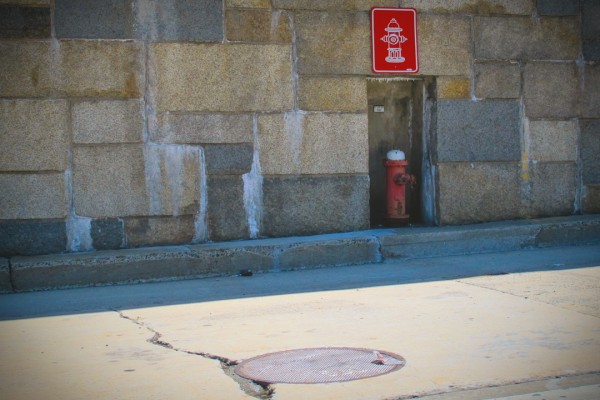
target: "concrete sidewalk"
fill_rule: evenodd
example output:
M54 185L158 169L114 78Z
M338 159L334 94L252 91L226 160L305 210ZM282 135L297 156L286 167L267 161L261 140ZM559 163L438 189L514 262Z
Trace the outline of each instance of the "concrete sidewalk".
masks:
M600 245L525 250L491 254L391 261L384 263L305 271L136 285L0 295L0 391L5 399L241 399L266 398L287 400L302 399L467 399L600 399ZM264 387L232 375L228 364L270 352L311 347L347 347L376 349L399 354L408 361L405 367L394 373L361 380L326 384L272 384ZM486 270L493 275L476 276Z
M273 272L383 262L387 260L510 251L528 248L581 244L600 244L600 215L578 215L573 216L539 219L506 221L459 226L427 227L409 227L397 229L382 229L301 237L292 237L174 246L21 257L0 258L0 293L73 287L90 286L234 275L250 267L255 272Z

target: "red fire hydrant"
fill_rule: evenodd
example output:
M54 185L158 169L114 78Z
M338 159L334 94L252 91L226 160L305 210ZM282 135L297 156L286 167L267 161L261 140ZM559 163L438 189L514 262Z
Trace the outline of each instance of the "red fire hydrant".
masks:
M416 182L415 176L406 172L406 168L409 164L405 159L404 153L399 150L392 150L387 153L387 158L384 163L387 170L387 177L386 181L387 185L386 208L386 222L389 224L400 224L408 222L409 218L406 208L406 185L413 186Z

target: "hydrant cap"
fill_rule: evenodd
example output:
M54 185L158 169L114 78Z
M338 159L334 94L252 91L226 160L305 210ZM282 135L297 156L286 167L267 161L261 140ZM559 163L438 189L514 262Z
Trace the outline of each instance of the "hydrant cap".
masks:
M405 154L403 151L399 150L391 150L389 151L388 151L386 156L388 160L393 161L405 160Z

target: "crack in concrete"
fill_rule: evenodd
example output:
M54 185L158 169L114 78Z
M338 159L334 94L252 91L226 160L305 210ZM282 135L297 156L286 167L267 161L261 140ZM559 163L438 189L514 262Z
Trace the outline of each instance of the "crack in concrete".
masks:
M219 361L221 368L225 374L236 382L244 393L255 398L265 400L272 400L276 390L269 384L265 382L254 381L243 377L235 373L235 366L239 364L238 360L233 360L225 357L205 352L192 351L175 347L171 344L161 339L162 334L139 320L140 319L130 317L118 310L112 310L118 313L120 317L146 329L153 334L152 338L146 340L147 342L174 351L197 356L212 360Z

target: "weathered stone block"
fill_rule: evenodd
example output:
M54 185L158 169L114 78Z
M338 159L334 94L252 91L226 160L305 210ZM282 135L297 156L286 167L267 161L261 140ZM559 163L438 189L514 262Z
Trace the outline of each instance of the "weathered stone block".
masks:
M115 218L105 218L103 219L96 219L91 221L91 235L94 250L111 250L125 247L124 223L123 220Z
M543 17L535 20L530 17L476 17L474 23L475 57L482 59L506 59L514 60L518 59L533 60L574 60L578 57L580 46L579 24L577 17Z
M586 64L584 68L584 79L583 77L584 86L582 98L582 116L585 118L600 118L600 64L596 63L597 64Z
M5 38L49 38L51 35L50 8L44 7L29 7L7 6L0 6L0 37Z
M331 232L351 231L365 229L369 227L369 181L368 176L360 175L340 175L334 176L270 177L265 177L263 183L263 224L262 235L278 237L282 236L307 235Z
M271 0L225 0L226 7L230 7L251 8L271 8Z
M546 217L550 216L569 215L573 213L577 188L577 167L575 163L534 163L530 169L531 179L531 191L528 197L530 199L529 210L529 216Z
M59 38L115 39L124 39L133 38L133 8L131 2L119 0L55 0L55 6L54 19L56 35Z
M538 62L525 64L524 73L524 83L523 90L525 109L526 115L531 118L568 118L578 115L578 70L575 63L550 63ZM555 79L548 79L552 77Z
M0 258L0 293L8 293L13 291L10 274L10 270L9 263L8 259Z
M471 25L469 17L424 14L418 17L418 39L420 74L427 75L451 75L470 76L472 51L471 36Z
M370 18L367 12L322 12L300 11L295 14L294 21L296 32L296 37L298 60L298 73L303 74L369 74L371 70L370 25Z
M143 114L143 104L138 100L131 100L127 101L117 100L112 101L86 101L74 103L72 107L72 113L73 135L75 143L132 143L141 142L143 134L144 125Z
M375 263L379 261L378 258L379 242L374 238L363 237L365 238L351 238L325 241L321 240L313 242L309 240L286 249L282 250L279 256L279 265L282 270L289 270L333 266L350 265L364 263Z
M68 103L62 100L46 101L5 100L0 102L0 148L3 149L3 154L0 158L0 170L7 171L22 171L65 170L67 165L69 127L68 126Z
M600 213L600 184L596 185L585 185L584 187L583 202L582 200L583 205L582 208L584 213Z
M65 177L63 173L38 175L32 174L0 174L0 219L27 219L64 218L67 214L67 204L65 184Z
M136 19L135 38L166 41L206 41L212 42L223 40L223 0L197 0L193 1L183 0L138 0L135 6Z
M208 222L209 240L216 241L221 241L241 239L245 239L249 238L248 221L243 201L244 197L243 181L240 175L217 175L215 176L209 176L207 184L208 204Z
M66 225L64 220L36 220L32 221L24 220L6 220L0 222L0 255L10 257L17 255L36 255L58 253L65 251L67 243Z
M260 42L283 43L290 43L291 39L290 18L287 12L255 9L228 9L225 15L225 23L228 41L239 42Z
M506 100L466 101L439 101L437 119L437 156L439 161L504 161L520 159L520 140L521 118L520 107L517 101Z
M583 120L580 122L581 136L581 146L580 148L583 172L583 184L600 184L600 120Z
M293 113L259 116L259 149L262 174L293 174L366 173L368 169L368 123L366 114L342 114L304 113Z
M158 114L158 126L152 132L152 139L157 142L164 143L206 144L233 143L238 143L251 142L253 139L253 118L251 114L176 114L167 112Z
M471 95L470 79L462 77L451 77L441 76L436 78L437 94L437 99L470 99Z
M600 61L600 41L587 41L583 40L582 51L585 61Z
M125 219L125 232L128 247L135 247L165 245L172 245L176 244L191 243L194 236L195 216L190 215L175 217L147 217L129 218Z
M146 192L148 196L150 215L184 215L195 214L199 212L201 199L201 183L205 160L202 148L196 146L174 145L146 145L144 149Z
M600 40L600 27L598 23L600 19L600 3L596 0L581 0L582 16L582 37L585 39L591 39Z
M579 0L537 0L537 11L539 15L548 16L559 16L578 15L579 9Z
M240 175L249 172L253 161L253 157L254 147L252 143L241 143L242 144L206 145L204 148L206 164L206 170L208 174L219 174Z
M475 63L475 95L479 98L520 98L521 81L520 68L518 64L514 63Z
M483 14L511 14L528 15L532 14L534 6L533 0L524 0L520 1L508 0L475 1L471 0L430 0L426 1L418 0L400 0L401 7L410 7L415 8L420 12L445 13Z
M69 40L54 42L17 42L9 41L0 43L0 97L30 97L67 96L129 98L141 97L144 79L144 64L141 43L121 41L86 41Z
M500 220L514 219L520 216L518 162L506 162L504 163L440 163L438 167L439 173L439 200L440 220L442 224L458 224Z
M37 6L50 6L51 4L51 0L0 0L0 4L13 5L18 5Z
M366 112L367 106L367 91L366 80L361 77L301 77L298 86L299 105L300 109L310 111L355 111Z
M148 204L146 193L143 147L137 145L127 145L111 146L105 145L90 147L74 147L73 152L73 194L74 208L77 215L97 218L136 215L145 215L148 211Z
M157 94L157 109L163 111L215 111L219 112L238 111L267 111L288 110L293 106L291 75L291 53L290 46L269 44L263 45L237 44L221 45L170 43L164 43L151 46L151 61L155 75Z
M530 140L529 159L537 161L576 161L577 157L577 128L574 121L547 121L542 120L538 121L529 121Z
M277 9L310 10L325 10L338 11L342 10L351 11L368 11L373 7L378 7L383 6L394 7L398 7L398 0L330 0L326 1L318 0L272 0L273 7Z

